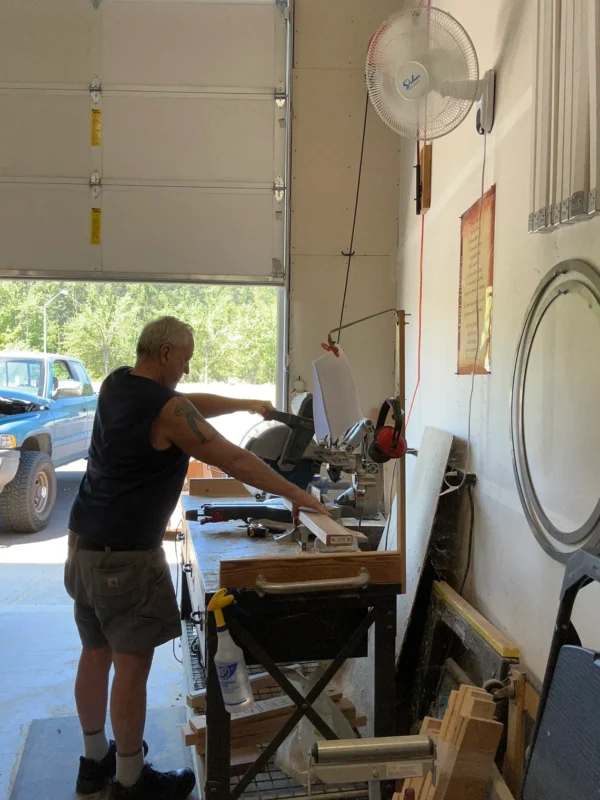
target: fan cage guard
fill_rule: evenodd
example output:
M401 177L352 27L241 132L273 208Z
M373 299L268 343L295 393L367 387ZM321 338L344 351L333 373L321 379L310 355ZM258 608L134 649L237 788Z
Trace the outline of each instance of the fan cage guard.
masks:
M479 64L473 43L467 32L455 18L438 8L421 6L398 12L385 22L372 38L367 56L366 79L368 92L372 105L385 124L401 136L423 140L432 140L448 134L464 121L476 100L479 77ZM421 100L408 100L401 95L396 86L396 76L401 67L408 62L422 63L421 59L432 61L437 69L443 71L448 84L473 81L473 89L462 97L443 95L435 80L431 81L426 95Z

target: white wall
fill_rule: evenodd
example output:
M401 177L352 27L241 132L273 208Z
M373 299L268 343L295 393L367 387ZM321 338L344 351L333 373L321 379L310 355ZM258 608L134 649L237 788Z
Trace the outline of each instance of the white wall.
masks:
M488 141L486 188L497 183L496 240L491 376L476 378L472 419L473 463L477 478L474 560L466 595L484 614L511 635L522 649L524 659L538 677L543 676L564 567L546 555L533 536L521 510L512 469L509 435L509 395L514 354L525 311L539 280L557 262L570 258L583 258L600 268L600 218L547 235L527 235L531 147L531 96L535 0L440 0L436 4L455 15L468 30L478 51L481 71L496 65L498 71L497 123ZM528 443L534 453L534 473L540 495L557 516L579 524L597 501L600 487L600 445L596 409L600 391L598 356L600 324L584 304L570 297L549 318L532 362L530 403L532 423ZM433 207L426 217L421 385L408 431L409 445L418 446L425 425L443 428L466 440L470 377L456 377L460 217L479 197L483 141L475 131L474 111L458 130L433 144ZM407 394L410 399L416 382L418 286L420 220L414 215L413 180L414 145L403 146L398 269L399 306L414 314L407 332ZM574 618L586 643L600 647L596 621L600 612L600 590L592 586L584 592Z
M293 117L291 257L290 381L300 378L310 390L312 362L324 354L320 346L327 338L328 331L339 324L347 262L341 253L349 247L353 218L366 96L364 73L369 40L380 24L397 8L397 0L296 0ZM353 259L343 322L349 322L394 306L396 293L395 261L398 227L399 139L383 125L370 107L368 119L363 174ZM376 415L384 399L394 390L394 316L389 315L344 332L341 343L350 359L363 411L365 415Z

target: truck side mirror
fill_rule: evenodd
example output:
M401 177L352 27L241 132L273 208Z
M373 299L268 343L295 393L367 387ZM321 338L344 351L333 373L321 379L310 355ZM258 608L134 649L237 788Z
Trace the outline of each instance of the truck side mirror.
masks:
M70 379L58 380L58 386L53 390L52 397L56 400L63 398L76 397L81 397L83 394L83 384L79 381Z

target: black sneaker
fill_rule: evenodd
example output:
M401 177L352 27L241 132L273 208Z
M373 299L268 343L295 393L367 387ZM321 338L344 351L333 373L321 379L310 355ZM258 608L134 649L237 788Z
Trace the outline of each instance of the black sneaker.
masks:
M108 795L108 800L154 800L185 800L195 787L196 781L193 770L188 769L166 772L160 772L152 768L152 764L145 764L141 775L138 781L134 786L127 788L115 781L111 784Z
M81 756L78 776L76 786L77 793L84 795L93 794L102 791L116 775L116 744L114 740L110 740L109 745L109 751L103 760L99 762ZM146 756L148 752L148 745L144 740L143 744L144 754Z

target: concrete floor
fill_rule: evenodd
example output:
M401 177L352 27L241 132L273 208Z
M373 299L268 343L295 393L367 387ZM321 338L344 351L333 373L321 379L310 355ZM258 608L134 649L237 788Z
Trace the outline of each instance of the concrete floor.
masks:
M50 525L42 532L29 535L13 534L0 524L0 798L8 798L31 719L71 715L75 713L73 686L80 646L73 618L72 604L63 587L63 566L67 548L66 535L69 512L85 465L84 461L59 469L58 474L58 499ZM149 682L149 706L153 708L178 705L184 702L183 685L183 667L174 659L172 643L157 650ZM175 566L174 544L166 543L168 560ZM180 646L176 642L176 652L180 657Z

